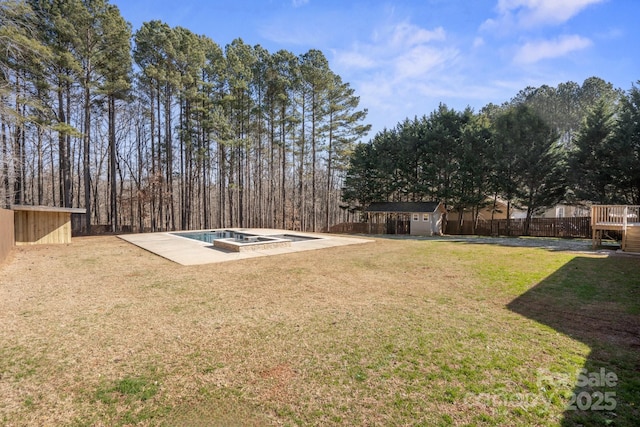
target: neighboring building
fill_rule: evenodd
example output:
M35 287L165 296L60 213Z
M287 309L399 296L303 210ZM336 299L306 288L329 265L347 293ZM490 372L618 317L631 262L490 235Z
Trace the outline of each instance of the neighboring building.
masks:
M590 208L590 204L584 206L578 205L558 204L543 211L533 216L535 218L564 218L589 217L591 213ZM506 219L507 207L507 202L501 199L497 199L494 210L493 200L487 199L487 206L481 209L478 213L478 221L485 221ZM526 209L519 209L512 205L510 209L510 219L525 219L527 213ZM447 217L448 223L459 222L459 213L455 210L448 213ZM466 210L463 217L464 222L471 222L475 220L472 215L472 211Z
M566 218L587 217L591 216L590 207L576 205L560 204L555 205L555 206L548 208L541 212L532 216L535 218ZM522 219L526 218L527 211L522 209L513 209L511 217L513 219Z
M500 199L496 200L494 211L494 204L493 199L487 199L486 206L479 210L477 219L480 221L498 220L507 218L507 203ZM459 213L457 210L453 210L447 213L447 221L450 223L454 222L459 223ZM471 222L475 221L474 213L470 210L464 210L463 222ZM512 209L512 215L513 213L513 207Z
M375 234L404 234L430 236L435 235L441 235L443 232L443 221L446 211L443 205L438 202L373 202L364 211L366 215L369 226L370 233Z
M559 204L555 206L546 210L540 214L535 216L542 218L566 218L585 217L589 217L591 214L591 210L590 206L582 206L562 204Z

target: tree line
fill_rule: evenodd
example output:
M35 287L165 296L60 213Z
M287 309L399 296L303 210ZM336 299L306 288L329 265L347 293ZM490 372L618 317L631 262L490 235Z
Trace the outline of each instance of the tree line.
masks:
M343 208L359 212L372 202L381 201L442 201L448 208L461 212L469 211L476 220L480 210L489 206L495 211L498 200L507 202L507 219L513 208L526 209L525 235L533 215L558 203L579 204L640 204L640 89L635 85L625 92L597 77L591 77L581 85L569 81L554 87L525 88L509 101L500 106L489 104L476 114L470 108L460 112L443 105L429 115L404 121L375 135L371 142L356 145L346 176L343 192Z
M259 45L251 47L238 38L223 48L208 37L158 21L145 22L135 33L116 7L105 0L0 0L0 39L5 47L0 53L0 193L3 205L30 204L87 208L83 226L89 231L92 224L108 224L112 230L152 231L220 227L275 227L316 231L340 220L346 213L339 208L343 175L353 146L370 129L353 88L332 71L322 51L312 50L298 56L283 49L272 54Z

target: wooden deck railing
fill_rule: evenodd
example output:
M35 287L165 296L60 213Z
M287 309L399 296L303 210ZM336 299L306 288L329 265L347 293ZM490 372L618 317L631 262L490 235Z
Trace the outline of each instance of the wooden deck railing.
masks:
M593 228L619 229L625 231L629 225L630 226L640 225L640 205L592 205L591 224Z

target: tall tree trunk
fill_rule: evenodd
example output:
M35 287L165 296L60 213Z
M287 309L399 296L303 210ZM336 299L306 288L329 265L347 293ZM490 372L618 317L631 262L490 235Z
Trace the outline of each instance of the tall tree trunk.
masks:
M312 155L312 171L311 184L312 188L311 195L311 227L313 232L317 231L316 230L317 222L316 203L316 159L317 155L316 138L316 108L317 110L316 101L316 95L315 88L312 97L312 126L311 133Z
M157 223L160 230L164 229L163 228L164 196L164 190L163 173L162 169L163 165L162 158L162 136L161 131L162 127L161 118L161 95L160 84L158 81L157 92L157 137L156 141L157 145L157 167L156 171L157 175L153 178L157 181L158 198L157 203Z
M83 159L84 193L86 215L85 213L87 231L90 235L91 231L91 171L90 158L91 132L91 118L90 91L91 65L89 61L86 69L84 85L84 127L83 150Z
M43 149L43 131L39 126L36 131L37 131L37 160L36 158L37 166L36 178L37 180L37 205L43 205L44 201L44 181L43 172L44 168Z
M167 82L167 86L165 96L165 147L167 159L166 160L166 183L167 203L165 227L166 229L175 230L175 214L173 180L173 158L172 135L171 106L172 95L171 92L171 88Z
M7 136L7 128L5 118L3 114L0 118L0 139L2 142L2 186L4 193L4 200L2 201L2 205L7 208L9 208L11 203L10 191L9 170L9 154Z
M13 138L13 149L14 183L14 194L13 203L16 205L20 205L24 203L24 183L23 179L24 157L24 148L22 145L22 134L24 130L22 121L21 106L21 96L20 77L16 73L16 90L15 103L16 121Z
M185 184L186 186L185 171L185 151L184 134L187 128L187 124L185 122L183 101L180 95L179 104L179 124L182 128L179 134L179 139L180 151L179 155L180 181L179 186L180 192L179 196L180 204L180 229L184 230L187 228L186 199L186 191Z
M53 148L49 150L50 170L50 179L51 177L50 186L52 202L53 206L57 206L57 202L56 198L58 194L59 189L56 185L56 176L55 172L56 170L55 165L54 152ZM50 134L50 145L53 146L52 136Z
M69 207L70 190L69 167L69 155L66 143L66 131L58 130L59 174L60 206L65 207ZM58 123L62 125L67 125L67 118L65 113L64 90L63 82L61 79L57 90L58 100Z
M155 93L153 87L153 82L150 82L150 106L149 110L150 114L150 133L151 155L151 173L149 177L150 207L150 222L151 232L156 232L156 177L157 173L156 164L156 135L155 130L156 126L155 101Z
M329 119L328 151L327 152L327 172L325 203L325 229L327 233L329 231L330 223L331 189L332 191L332 179L333 171L332 173L333 147L333 113L331 113Z
M137 159L138 163L137 172L137 195L138 227L139 232L144 232L144 206L145 202L143 196L142 186L143 154L143 150L142 143L143 139L142 132L142 127L139 121L136 125L136 137ZM151 108L151 117L153 117L153 108ZM153 130L150 134L153 135Z
M112 232L118 232L118 219L117 194L116 172L117 158L117 153L115 129L115 120L116 116L115 107L115 97L110 94L108 101L108 128L109 150L109 156L110 176L111 180L110 185L110 213L112 221Z
M286 151L286 106L283 104L281 108L281 130L280 134L281 142L280 146L282 159L281 164L280 200L281 202L281 224L283 229L286 229L286 205L287 201L286 192L286 170L287 166Z
M276 228L275 222L277 217L277 213L275 201L275 197L277 185L276 177L275 160L275 116L273 106L271 109L271 119L269 123L270 129L270 141L269 164L269 169L270 183L269 190L268 209L270 217L268 223L270 228Z
M306 120L305 113L305 108L304 95L303 93L302 112L302 122L300 152L300 162L298 166L299 170L298 171L298 212L299 230L305 230L304 222L305 212L304 181L304 163L305 147L306 143L305 138L305 124Z
M218 172L219 196L219 227L227 227L227 214L226 193L225 189L227 171L226 170L226 158L225 147L224 143L218 142L218 153L219 157Z

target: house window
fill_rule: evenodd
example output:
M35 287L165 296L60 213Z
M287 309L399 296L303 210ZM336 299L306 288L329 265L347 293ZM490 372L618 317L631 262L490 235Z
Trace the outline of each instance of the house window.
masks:
M419 215L418 213L414 213L413 216L413 221L419 221Z
M565 214L564 207L557 207L556 210L556 218L564 218L565 216Z
M429 222L429 214L427 213L423 213L423 221L427 222L428 220Z

